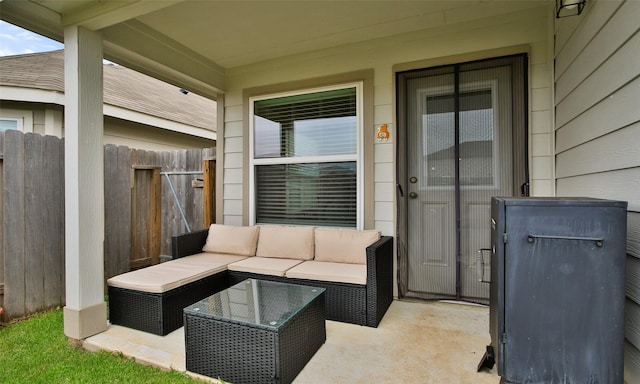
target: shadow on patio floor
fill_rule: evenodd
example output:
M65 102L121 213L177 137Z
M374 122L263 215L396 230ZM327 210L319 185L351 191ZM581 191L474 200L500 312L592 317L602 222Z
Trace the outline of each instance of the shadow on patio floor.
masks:
M491 371L476 372L476 368L489 341L488 307L444 302L415 302L395 300L377 329L331 321L327 321L327 341L295 379L294 384L337 383L368 383L497 384L500 380L495 368ZM184 333L181 328L164 337L150 334L118 326L111 325L107 331L87 339L83 346L89 350L105 350L122 352L126 356L135 357L137 361L166 369L185 370Z

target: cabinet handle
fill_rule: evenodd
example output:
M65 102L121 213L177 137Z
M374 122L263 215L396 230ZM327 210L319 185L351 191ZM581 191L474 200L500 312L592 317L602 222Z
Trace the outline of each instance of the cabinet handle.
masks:
M601 247L603 246L604 239L600 238L586 237L582 237L560 236L538 235L534 234L529 234L527 241L530 243L534 243L538 239L562 240L590 241L595 242L596 246Z

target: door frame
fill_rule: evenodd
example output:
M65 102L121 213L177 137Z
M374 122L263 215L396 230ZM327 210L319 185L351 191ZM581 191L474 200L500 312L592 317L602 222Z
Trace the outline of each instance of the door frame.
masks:
M407 147L406 78L420 72L441 67L459 66L496 60L521 57L523 61L523 82L516 82L512 85L514 93L523 95L522 100L516 100L524 118L520 125L512 126L512 143L514 175L513 180L513 192L522 196L529 196L529 109L529 81L528 77L530 72L527 49L520 48L517 52L507 52L497 51L495 56L487 55L475 60L460 60L465 56L458 56L430 61L425 61L418 64L394 66L394 75L396 98L395 103L396 107L395 115L397 125L396 144L396 210L397 282L398 298L405 297L423 299L452 299L452 297L436 296L408 290L408 270L409 266L408 239L408 167L406 155ZM458 293L453 299L464 300ZM457 76L455 87L459 86ZM461 277L457 276L457 285Z

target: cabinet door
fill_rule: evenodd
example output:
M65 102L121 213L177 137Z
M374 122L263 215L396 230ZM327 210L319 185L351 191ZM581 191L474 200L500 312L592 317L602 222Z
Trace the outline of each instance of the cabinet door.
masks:
M624 339L624 249L620 250L620 244L624 244L624 231L620 231L620 209L597 207L563 206L543 207L531 206L508 206L506 216L507 240L505 256L505 268L504 371L503 378L509 381L559 383L568 378L571 383L620 383L622 379L622 355Z

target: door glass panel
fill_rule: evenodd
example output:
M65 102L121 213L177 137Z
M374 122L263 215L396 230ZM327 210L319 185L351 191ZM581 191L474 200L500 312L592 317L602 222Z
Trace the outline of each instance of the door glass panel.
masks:
M450 93L442 95L425 96L425 101L424 110L422 116L423 143L424 156L423 161L425 165L427 177L424 179L426 187L451 186L455 186L455 163L453 160L455 156L454 103L454 95Z
M484 90L475 92L462 92L460 96L460 182L461 186L494 186L494 160L493 156L494 128L493 109L491 103L491 90Z

